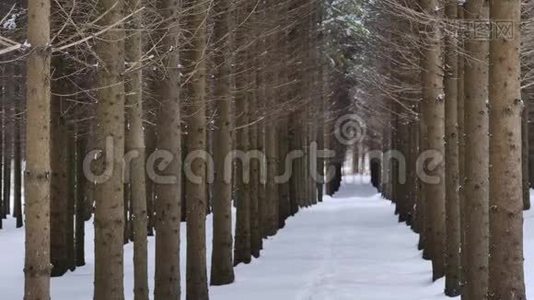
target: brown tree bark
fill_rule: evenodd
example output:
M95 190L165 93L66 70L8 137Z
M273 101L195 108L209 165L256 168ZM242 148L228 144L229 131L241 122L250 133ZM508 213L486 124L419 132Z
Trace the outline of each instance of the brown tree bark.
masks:
M445 77L444 81L445 97L445 154L446 212L446 274L445 293L447 296L454 297L461 294L460 278L461 270L460 256L461 242L460 206L459 191L459 157L458 138L459 134L458 127L458 60L457 49L458 45L457 38L454 34L448 34L445 39ZM447 0L445 10L447 20L453 24L457 17L458 4L456 0Z
M465 233L465 239L462 249L463 260L466 264L464 268L464 287L463 298L468 299L485 299L487 291L488 253L488 188L489 172L488 149L489 145L488 126L488 108L486 102L488 98L488 68L487 64L488 48L488 41L483 39L478 40L470 37L471 32L467 32L467 38L465 42L465 49L466 53L464 87L465 157L464 210L465 208L463 229ZM473 0L468 2L465 7L465 22L484 22L488 17L488 0Z
M160 105L157 114L157 149L165 151L171 154L172 158L161 175L170 176L174 178L171 182L165 182L152 178L155 194L154 206L155 210L156 251L154 300L180 299L180 236L182 180L182 141L180 100L180 86L179 53L178 49L180 30L178 26L179 18L182 8L180 1L166 0L158 3L161 16L165 21L159 26L163 35L161 43L163 49L170 49L164 58L161 79L156 81L155 88ZM147 168L154 168L149 163Z
M128 244L130 240L131 234L131 222L130 217L131 195L130 184L128 183L124 183L124 190L123 188L124 194L123 199L124 207L123 205L124 211L123 209L124 220L125 222L123 228L123 241L124 245Z
M146 197L147 217L148 215L147 224L147 230L148 236L154 236L155 216L154 200L155 196L155 185L153 181L149 178L145 178L146 192ZM145 159L148 160L148 156L156 151L156 142L157 138L154 126L147 125L144 130L145 136Z
M424 46L422 53L422 62L423 104L422 109L423 117L426 127L426 146L423 150L436 151L442 155L446 152L443 138L445 134L444 119L444 104L442 71L440 34L438 28L430 26L425 33ZM425 212L427 227L425 250L427 247L432 260L433 270L433 279L436 280L445 275L445 250L446 246L445 225L445 165L441 163L429 173L439 179L439 183L425 183ZM439 6L438 0L421 0L421 7L428 15L435 18L439 17L439 12L434 9Z
M458 104L458 117L457 115L458 123L458 141L459 185L458 194L459 192L460 214L461 236L461 254L460 252L461 260L461 281L462 287L465 285L464 274L466 265L467 265L464 246L465 244L465 231L464 229L465 219L465 155L466 151L465 146L465 86L464 82L465 58L464 52L465 52L464 40L463 36L464 32L462 29L459 29L459 47L460 53L458 53L458 96L457 100ZM463 5L459 5L457 10L459 22L464 22L464 11L465 9ZM462 288L462 294L464 289Z
M23 106L21 102L24 100L17 97L15 101L14 107L15 111L14 122L14 153L13 157L14 163L13 167L14 188L14 208L13 215L16 219L16 227L19 228L23 226L22 198L22 137L21 133L23 124L22 108Z
M258 159L253 159L250 163L250 179L249 188L250 210L250 217L251 247L251 255L257 259L260 255L260 251L262 248L262 242L263 238L261 229L259 203L259 189L261 178L260 170L262 162ZM248 101L250 106L249 113L249 118L250 122L256 122L258 118L257 111L258 106L257 103L259 100L255 89L256 87L256 71L253 71L254 66L252 58L250 54L250 65L248 74L250 78L248 90ZM258 130L259 126L256 123L249 126L249 142L250 150L254 151L258 149Z
M193 300L203 300L209 298L206 264L206 255L205 224L208 196L206 192L207 178L207 159L203 154L207 152L206 131L206 65L204 54L207 43L206 21L209 3L205 0L187 0L184 9L188 13L185 17L186 30L190 35L185 36L189 42L186 48L184 62L189 80L187 84L189 101L188 106L188 129L187 142L188 156L194 155L194 159L190 162L186 157L186 166L196 178L186 177L186 193L185 197L187 205L187 240L186 299Z
M24 267L25 281L24 300L42 300L50 298L50 226L50 151L50 66L51 50L49 46L50 38L50 0L33 0L28 2L28 41L33 47L27 58L27 120L34 120L26 125L26 155L25 182L25 217L26 222L25 233L26 242L25 247L25 260Z
M428 242L427 235L427 230L428 218L429 217L425 216L426 210L425 205L427 204L425 199L426 199L425 185L422 179L419 177L418 186L418 192L416 205L416 209L417 219L419 230L419 234L418 249L423 251L422 255L423 259L430 259L430 255L429 252L430 248L426 247ZM418 123L418 155L427 148L426 143L427 142L426 135L426 125L423 118L419 118ZM419 114L422 115L423 113L423 105L422 100L418 105L417 109Z
M495 26L492 27L492 38L490 42L489 71L490 137L490 211L489 284L488 299L506 299L515 300L526 299L523 262L523 201L522 194L521 115L524 105L521 100L520 41L521 1L517 0L509 1L490 1L490 19ZM499 25L502 20L507 20L506 24L512 28L509 36L499 30Z
M3 146L2 150L3 154L3 188L2 192L3 206L3 217L5 218L11 214L11 208L12 166L13 155L14 129L14 122L13 124L14 117L13 108L15 104L16 98L15 84L7 84L5 93L6 93L3 105L3 132L4 136L3 139ZM7 70L9 70L9 76L15 76L15 69L12 67Z
M249 127L249 148L253 151L257 151L258 147L260 128L258 121L261 115L259 102L261 101L260 95L265 94L259 91L259 86L257 81L260 76L261 70L257 67L261 62L259 55L264 51L258 39L254 40L253 37L249 37L249 48L247 58L247 69L246 76L248 77L247 88L247 95L249 106L249 114L248 118L251 123ZM256 258L260 257L260 252L263 245L263 238L261 229L259 197L261 181L261 175L262 162L259 158L255 158L250 161L250 181L249 185L250 215L251 255ZM258 36L262 34L261 29L260 20L261 10L251 7L252 14L249 19L250 21L249 29L251 33Z
M278 164L278 169L277 171L279 175L284 174L286 166L286 157L288 157L289 151L289 145L290 143L288 135L288 125L289 121L288 119L288 115L284 115L279 117L280 121L279 122L277 137L278 135L278 151L279 155ZM278 182L278 228L284 228L286 219L290 216L290 189L289 185L290 181L283 182ZM283 95L287 96L287 92ZM284 99L286 97L280 97Z
M125 109L124 76L124 46L123 41L125 37L123 26L120 21L123 17L123 4L114 0L103 0L99 2L98 10L102 17L98 22L100 26L105 27L117 24L113 30L109 30L102 34L96 46L96 53L100 57L101 65L98 70L97 79L97 84L100 88L97 93L98 104L96 110L97 127L95 136L96 148L103 150L99 163L103 170L105 168L110 171L107 179L95 184L95 269L94 300L114 299L119 300L124 299L123 251L124 201L123 165L125 126L124 117ZM112 149L106 149L107 140L112 141ZM107 151L112 152L112 158L106 158Z
M531 206L530 199L530 191L529 168L529 163L528 165L529 157L529 130L528 121L529 109L528 104L524 106L522 114L522 151L522 174L523 208L525 210L529 210Z
M250 263L251 259L250 202L250 188L249 183L244 179L249 178L250 174L247 158L243 160L237 159L234 177L235 184L237 189L236 194L236 223L235 234L234 257L234 265L241 263ZM247 95L246 61L246 54L243 49L237 49L234 65L235 81L235 119L236 149L242 153L248 152L250 148L249 127L249 105ZM235 46L236 47L246 44L246 28L242 25L236 29ZM248 14L247 6L236 8L236 16L238 24L241 24Z
M142 49L143 45L142 40L142 14L136 12L127 24L129 33L125 43L126 59L133 70L126 74L126 111L127 125L125 146L127 153L135 153L135 155L126 167L130 169L128 181L130 189L130 234L133 238L134 248L133 260L134 266L134 300L149 300L147 249L148 224L146 194L146 174L145 165L146 157L143 124L143 73L141 67ZM144 4L139 0L128 0L128 12L135 12Z
M68 191L69 187L68 178L68 135L65 118L62 115L62 106L63 98L55 96L52 99L51 115L52 113L51 132L51 144L50 142L52 176L51 181L51 193L50 197L51 205L51 224L51 247L50 252L51 258L51 262L53 266L51 276L54 277L61 276L66 273L69 268L68 253L68 201ZM56 74L62 74L61 62L57 59L54 64ZM54 82L53 85L57 94L65 92L60 83Z
M3 170L4 166L4 153L3 148L5 131L3 129L0 133L0 160L1 164L0 169L0 230L3 226L2 221L7 218L6 211L6 204L3 198L3 190L4 174ZM2 91L0 101L0 124L1 128L5 128L6 119L5 114L5 104L7 101L7 90L8 80L2 80ZM9 73L7 66L2 68L2 76L7 77Z
M67 138L66 136L67 148L66 150L67 154L67 196L67 206L66 229L66 241L67 249L66 254L67 266L70 271L75 271L76 266L75 234L74 228L75 200L76 197L75 192L75 167L76 163L75 158L75 135L72 126L67 126Z
M76 220L75 227L75 237L76 259L76 266L85 266L85 218L86 204L87 204L85 191L86 179L83 172L83 161L85 157L86 145L86 140L81 135L80 129L77 127L76 146L76 170L75 175L76 185L76 209L75 216Z
M264 231L267 236L272 236L277 233L279 222L278 213L279 209L278 198L279 196L277 183L275 182L275 178L278 174L278 145L277 138L278 138L276 121L272 115L266 122L265 135L265 140L267 163L266 201L267 207L267 213L266 218L262 220L265 226ZM274 100L274 94L272 99L267 99L269 106L275 105Z
M214 123L215 129L212 134L215 175L215 180L213 184L213 231L211 273L210 285L223 285L232 283L234 279L232 249L233 245L232 226L232 186L230 181L232 169L225 169L225 161L232 148L231 125L231 65L226 56L231 50L231 40L229 36L231 20L230 1L223 0L215 3L213 8L214 36L217 47L214 54L214 62L215 66L214 73L214 107L216 115Z

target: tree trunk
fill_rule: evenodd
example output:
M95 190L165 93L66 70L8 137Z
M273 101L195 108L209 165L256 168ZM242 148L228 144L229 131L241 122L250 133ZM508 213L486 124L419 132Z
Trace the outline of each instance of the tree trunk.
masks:
M147 217L148 215L147 224L147 230L148 236L154 236L155 216L154 200L155 196L155 186L154 182L150 179L145 178L146 192L146 197ZM156 134L154 126L145 126L145 162L147 162L149 156L156 151Z
M230 62L225 57L230 51L230 39L227 35L230 31L231 18L230 1L224 0L214 3L214 39L220 45L214 55L214 63L216 67L214 71L215 84L214 91L216 116L214 123L215 129L212 134L215 175L215 180L213 186L213 231L211 273L211 285L223 285L232 283L234 279L234 274L232 256L233 239L232 234L232 187L230 178L232 169L225 168L225 161L232 149L231 126L231 69Z
M88 179L85 173L82 175L84 179L83 189L84 196L84 220L88 221L94 216L95 194L95 183L89 177ZM88 155L90 150L94 150L96 146L95 145L95 135L93 125L90 125L87 136L85 140L84 151L84 155L83 153L84 159ZM83 160L82 164L81 168L83 169Z
M186 280L187 284L186 299L191 300L204 300L209 298L206 265L206 255L205 224L208 195L206 193L207 178L206 135L206 66L204 55L206 44L206 20L209 3L204 0L188 0L185 9L188 13L186 17L186 30L192 34L187 36L190 42L185 53L184 64L190 81L187 86L189 99L188 108L189 113L187 143L188 155L193 160L189 161L186 157L186 169L191 171L191 175L198 177L187 176L186 180L187 228L187 261Z
M274 179L278 173L278 159L277 126L275 125L276 121L273 116L271 120L267 120L265 131L266 138L265 143L266 147L267 167L266 199L267 203L267 219L263 220L266 227L264 231L266 235L271 236L275 235L277 232L279 223L278 214L278 186ZM274 95L272 95L273 98L266 100L269 101L274 101ZM276 104L272 103L267 104L271 106Z
M290 142L288 138L288 125L289 121L287 115L285 115L280 117L279 125L278 130L278 154L279 152L278 169L277 171L279 175L284 174L286 166L286 159L289 153L289 146ZM278 213L278 228L284 228L286 219L290 216L290 206L289 181L285 181L283 182L279 182L278 187L278 206L279 204Z
M64 118L62 116L62 104L63 100L61 97L54 96L52 100L51 145L50 143L52 175L51 182L51 233L51 247L50 251L51 257L51 262L53 266L51 275L54 277L62 276L69 269L68 254L68 201L68 154L68 134ZM58 58L54 64L56 68L54 73L58 74L62 74L61 62ZM56 93L62 93L66 92L60 84L54 82L53 86ZM4 157L8 157L6 152Z
M27 57L27 120L33 120L26 125L26 156L25 181L25 215L26 219L25 236L25 262L24 267L25 281L24 300L39 300L50 299L50 226L50 139L50 66L51 50L49 46L50 38L50 0L34 0L28 2L28 42L33 46Z
M11 180L12 170L11 168L12 164L13 142L13 128L10 120L6 124L4 128L4 136L3 155L3 170L4 174L3 175L4 179L3 186L3 195L2 197L4 201L3 213L5 217L9 215L11 210L10 204L11 194ZM12 117L10 110L5 108L4 111L8 118Z
M292 172L289 183L290 185L289 191L290 205L290 211L291 215L295 215L299 211L299 207L297 199L298 197L298 187L299 185L297 175L297 163L295 159L291 163L291 168ZM295 120L295 114L293 113L289 115L288 128L288 133L289 147L290 151L299 151L297 140L297 120Z
M134 300L149 300L148 280L147 243L148 228L146 195L145 142L143 128L143 81L143 73L140 66L142 54L142 15L138 13L133 15L128 24L130 31L125 45L126 53L126 59L134 70L127 74L125 89L127 94L126 101L127 106L126 115L128 125L126 135L126 141L125 148L128 153L132 152L137 155L130 160L128 182L130 187L130 233L133 237L134 245L133 261L134 265ZM133 12L144 4L139 0L128 0L128 10Z
M250 161L250 179L249 188L250 210L250 217L251 247L251 255L257 258L260 256L260 251L262 247L262 242L263 238L260 223L259 198L260 172L262 162L258 159L254 159ZM249 118L250 122L255 122L258 118L257 114L258 102L257 94L255 90L256 86L255 77L255 71L251 70L254 66L251 59L251 65L249 68L249 78L251 78L249 84L248 101L250 106L249 113ZM258 149L258 130L259 126L256 123L249 126L249 142L250 150L254 151Z
M529 147L530 147L528 138L529 134L528 122L529 110L528 104L526 104L522 113L522 175L522 179L523 201L523 210L529 210L531 206L530 199L530 191L529 168L529 163L528 165L529 157ZM521 99L525 99L524 97Z
M15 84L8 84L6 88L6 95L3 105L4 123L2 128L4 133L3 144L3 175L4 179L3 188L3 217L5 218L11 214L11 196L12 162L14 134L13 113L13 106L16 100ZM14 76L14 69L12 66L9 70L9 76Z
M124 194L123 198L124 208L123 213L124 217L124 221L125 221L123 229L123 242L125 246L130 240L130 209L131 201L130 199L131 195L130 184L128 183L124 183L124 190L123 188Z
M77 131L76 144L76 215L75 235L76 259L76 266L85 266L85 212L86 208L85 191L86 179L83 172L83 162L86 152L86 142L84 137L80 136L80 130L79 127Z
M165 21L160 25L160 29L165 32L161 42L163 49L170 49L164 59L161 79L157 80L156 91L160 104L157 117L157 149L168 152L172 158L165 170L164 174L175 178L170 182L165 182L151 178L155 192L155 222L156 240L155 285L154 300L180 299L180 233L181 211L182 142L180 99L180 79L178 42L181 30L178 26L179 18L182 7L180 1L166 0L160 3L160 13ZM148 164L148 169L157 166Z
M111 174L103 182L96 182L95 189L95 266L94 300L114 299L119 300L124 299L123 253L124 199L123 168L125 124L124 119L125 112L123 75L124 71L124 46L123 41L125 37L122 25L116 25L113 30L109 30L101 35L96 47L96 51L102 65L98 68L97 83L100 88L97 93L98 104L96 110L97 125L95 138L97 149L104 150L99 160L99 165ZM99 7L99 11L102 17L99 21L100 26L105 27L118 24L123 17L123 7L121 3L114 0L101 0ZM112 149L107 149L106 144L108 140L112 142ZM108 159L106 151L111 153L112 157Z
M409 197L410 207L409 225L413 231L419 234L421 233L421 229L420 225L418 221L418 215L417 206L419 202L419 185L420 183L417 172L417 162L419 146L418 143L418 124L416 120L411 120L413 121L409 121L409 134L408 149L409 161L410 159L407 187L408 191L406 196ZM415 112L418 106L414 106L414 110ZM361 161L366 161L363 157ZM364 165L366 164L363 162L361 163Z
M324 67L321 67L320 72L319 79L321 83L319 102L319 112L320 122L318 128L317 137L317 141L318 149L326 150L325 132L326 117L326 105L328 97L325 94L326 87L325 86L326 78ZM316 183L317 193L317 202L323 202L324 186L325 177L324 175L325 161L326 161L324 157L320 156L317 161L317 173L318 179ZM289 133L288 136L289 139Z
M464 80L465 58L464 51L465 53L464 38L460 35L459 42L459 48L461 52L458 55L458 92L457 105L458 111L457 115L458 123L458 141L459 185L459 191L458 189L460 208L461 242L461 249L460 253L461 259L461 277L462 293L464 293L465 280L464 279L465 266L467 265L464 245L465 245L465 204L465 151L466 153L465 144L465 89ZM459 22L463 22L464 18L464 11L465 9L463 5L459 5L457 10ZM460 29L459 34L461 35L465 33Z
M4 160L4 139L6 123L5 110L5 104L7 101L7 86L9 81L4 78L3 83L1 96L0 101L0 129L1 127L0 136L0 160L1 164L0 169L0 230L3 226L2 225L3 219L6 219L6 208L7 204L3 198L3 184L4 180L3 176ZM2 67L2 76L5 77L9 76L9 72L7 67Z
M19 228L23 226L22 199L22 136L21 134L23 121L22 108L22 103L20 103L24 100L17 97L15 101L14 132L14 153L13 157L14 163L14 208L13 215L16 219L16 227Z
M443 138L445 134L444 121L443 81L441 73L441 49L440 34L437 28L431 27L425 34L425 48L422 52L423 82L423 117L426 127L426 147L421 150L427 150L436 151L442 155L446 152ZM436 280L445 275L445 250L446 246L445 225L445 185L444 178L445 166L442 162L428 174L440 179L437 184L425 183L425 207L428 223L425 247L429 247L429 252L431 256L433 268L433 279ZM438 12L434 8L439 6L438 0L422 0L421 5L424 11L428 14L434 17L439 17Z
M521 115L524 105L521 100L520 83L520 19L521 1L517 0L510 1L490 1L490 20L496 24L503 26L501 20L507 20L506 25L511 27L511 35L507 36L494 26L490 43L489 101L490 105L490 206L489 289L489 299L506 299L515 300L526 299L525 290L523 262L523 214L521 150Z
M249 146L250 150L254 151L258 150L258 136L260 133L260 127L257 123L259 116L258 112L260 108L259 102L261 101L260 95L265 94L259 91L258 81L260 71L256 66L261 63L261 59L259 55L264 49L259 41L252 40L249 45L250 49L247 55L247 69L246 76L248 77L247 100L250 106L249 112L249 120L252 124L249 127ZM250 213L251 254L256 258L260 257L260 251L263 245L263 239L260 220L259 192L261 181L260 169L263 167L260 159L255 158L250 161L250 181L249 185ZM251 32L259 36L262 32L257 29L263 29L258 25L261 13L256 9L249 18L250 22ZM250 9L253 10L250 4Z
M360 155L359 150L359 144L357 143L354 144L350 146L352 146L351 153L351 168L352 174L358 174L359 166L359 159Z
M464 267L465 286L464 291L465 299L484 299L487 292L488 252L488 176L489 172L488 151L489 142L488 131L488 108L486 102L488 98L488 69L487 65L488 41L484 40L466 39L465 44L466 59L464 72L465 80L464 100L465 142L465 175L464 192L465 200L464 207L465 211L463 229L465 233L465 242L462 246L462 254L466 257L462 260L467 263ZM488 0L470 0L465 7L465 19L480 22L487 20L488 12Z
M445 79L444 83L445 93L445 156L446 210L446 280L445 293L447 296L454 297L460 295L461 291L460 282L460 266L461 232L460 213L459 190L458 125L458 72L457 37L452 34L446 36L445 71ZM446 16L450 22L454 23L457 18L458 5L457 0L447 0L446 7Z
M66 145L67 159L67 209L66 226L67 266L70 271L74 271L76 267L76 260L74 223L75 205L75 183L75 147L76 149L74 132L69 125L67 129Z
M425 246L428 244L427 236L427 232L426 228L428 221L425 215L426 211L425 185L422 178L418 178L417 200L416 204L417 226L419 229L419 234L418 249L423 251L422 255L423 259L430 259L430 255L428 254L429 248ZM419 118L416 129L417 133L418 151L418 156L426 147L426 126L424 121L420 118ZM423 105L420 101L417 108L419 115L422 115L423 111Z
M234 179L237 190L235 199L237 208L236 215L235 241L234 252L234 265L241 263L250 263L251 259L250 198L249 183L245 180L251 173L244 173L249 171L249 162L246 158L242 160L237 159ZM236 150L246 153L250 148L249 129L248 125L249 121L249 105L247 96L247 77L245 76L246 66L246 53L241 49L237 49L235 64L235 103L236 109L235 113L236 117ZM246 44L246 29L241 25L236 30L235 47ZM244 7L236 7L238 24L240 24L249 13Z

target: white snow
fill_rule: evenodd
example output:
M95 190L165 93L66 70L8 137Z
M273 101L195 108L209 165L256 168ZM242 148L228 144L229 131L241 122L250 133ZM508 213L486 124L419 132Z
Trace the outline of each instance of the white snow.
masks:
M22 50L24 50L30 48L31 48L32 44L31 46L31 42L30 44L28 40L27 40L26 39L22 45Z
M13 30L17 28L17 24L16 22L19 15L18 13L14 13L10 15L10 16L2 25L3 28L9 30Z
M248 265L236 266L236 282L231 285L210 288L211 299L219 300L236 299L270 300L274 299L293 300L382 300L399 299L422 300L449 299L442 294L444 281L431 282L431 263L421 259L421 253L417 249L417 235L404 225L397 223L393 205L379 196L369 185L367 177L346 176L344 184L335 197L325 197L324 203L300 211L298 215L289 219L285 227L275 236L265 242L261 257ZM22 299L23 287L23 229L14 229L14 222L11 217L0 231L0 288L3 300ZM93 268L93 230L91 221L86 223L86 257L87 265L52 281L52 300L92 300ZM525 214L525 227L526 283L532 285L534 277L534 210ZM127 299L133 299L132 291L133 287L132 243L125 247L125 290ZM153 279L154 269L154 240L149 238L150 257L149 276ZM211 250L211 214L207 219L208 257ZM185 270L185 244L182 245L182 269ZM185 226L182 226L182 237L185 242ZM527 289L528 297L534 297L534 293ZM186 276L182 271L182 283Z

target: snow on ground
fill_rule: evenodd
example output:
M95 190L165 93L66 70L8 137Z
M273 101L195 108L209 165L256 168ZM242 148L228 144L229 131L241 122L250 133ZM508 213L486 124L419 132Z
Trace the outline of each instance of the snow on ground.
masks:
M333 198L325 197L325 202L310 209L304 209L294 218L290 219L286 227L276 236L266 243L262 257L249 266L239 266L236 270L237 279L235 285L213 288L211 294L216 299L232 299L231 296L240 295L239 299L318 299L347 300L402 299L411 300L434 299L447 299L442 293L442 281L435 284L431 283L431 263L421 260L421 254L416 250L417 238L406 226L398 224L394 215L394 206L388 201L382 199L370 185L362 184L361 177L346 177L343 187Z
M210 295L213 300L239 299L270 300L274 299L289 300L386 300L395 299L424 300L449 299L442 294L443 280L431 283L431 263L421 259L421 253L416 249L417 237L407 226L398 223L393 213L394 207L390 202L383 199L368 185L368 179L357 176L346 176L344 184L334 198L326 197L323 203L308 209L302 209L297 216L289 219L286 226L274 237L265 242L261 257L248 265L236 266L236 282L232 285L210 288ZM11 300L22 299L23 287L23 230L14 228L14 220L8 220L0 232L0 287L2 299ZM93 225L87 221L86 244L86 257L87 265L52 281L52 300L92 300L93 268ZM526 282L532 286L534 278L534 210L525 214L525 228ZM125 289L127 299L133 299L132 293L133 287L132 244L125 246ZM154 278L154 240L149 238L149 277ZM211 215L207 220L208 256L211 251ZM185 267L185 251L182 251L182 266ZM532 290L528 289L529 298L534 297ZM185 225L181 235L185 241ZM186 277L182 272L182 283Z

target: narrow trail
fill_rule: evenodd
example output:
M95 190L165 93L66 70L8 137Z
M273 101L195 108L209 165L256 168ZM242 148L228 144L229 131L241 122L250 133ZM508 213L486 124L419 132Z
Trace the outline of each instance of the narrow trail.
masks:
M404 225L397 223L393 206L389 201L382 199L370 185L367 178L356 176L347 176L341 189L333 198L325 197L324 203L302 211L295 217L290 219L286 227L271 240L267 241L261 258L248 265L239 266L236 270L236 283L228 286L212 288L211 295L213 299L255 299L342 300L377 300L404 299L408 300L429 299L448 299L442 293L443 281L431 282L431 264L421 259L421 253L416 249L417 235Z

